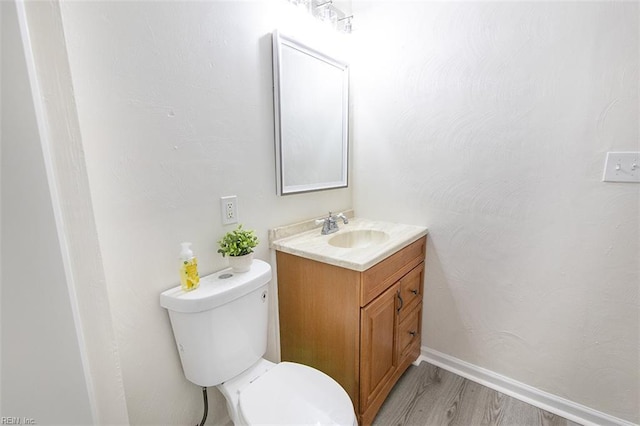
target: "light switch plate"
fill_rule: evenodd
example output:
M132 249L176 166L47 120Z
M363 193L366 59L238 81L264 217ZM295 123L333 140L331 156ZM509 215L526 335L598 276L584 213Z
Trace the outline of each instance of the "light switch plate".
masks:
M640 152L608 152L606 158L603 181L610 182L640 182Z

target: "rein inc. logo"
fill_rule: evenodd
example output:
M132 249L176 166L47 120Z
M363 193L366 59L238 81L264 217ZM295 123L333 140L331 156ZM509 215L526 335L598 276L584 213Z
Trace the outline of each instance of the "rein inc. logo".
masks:
M4 416L0 417L0 425L36 425L37 423L34 418L22 417L15 417Z

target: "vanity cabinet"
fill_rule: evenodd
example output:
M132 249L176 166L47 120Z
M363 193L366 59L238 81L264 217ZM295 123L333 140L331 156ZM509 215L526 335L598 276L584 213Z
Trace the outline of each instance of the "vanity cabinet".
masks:
M422 304L426 236L422 237L366 270L361 272L308 259L280 251L276 251L279 303L279 312L282 360L305 364L323 371L342 385L352 399L360 425L370 424L395 383L406 369L420 355Z

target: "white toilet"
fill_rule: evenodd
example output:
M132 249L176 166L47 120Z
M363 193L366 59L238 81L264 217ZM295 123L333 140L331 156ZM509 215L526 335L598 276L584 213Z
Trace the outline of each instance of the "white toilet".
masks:
M235 425L281 424L292 425L357 425L354 409L347 392L329 376L313 368L299 364L286 362L275 364L262 358L266 350L268 309L268 284L271 279L271 266L265 262L255 259L249 272L232 273L230 268L201 278L199 289L185 293L179 286L161 293L161 305L168 310L184 373L188 380L201 387L216 386L226 398L229 414Z

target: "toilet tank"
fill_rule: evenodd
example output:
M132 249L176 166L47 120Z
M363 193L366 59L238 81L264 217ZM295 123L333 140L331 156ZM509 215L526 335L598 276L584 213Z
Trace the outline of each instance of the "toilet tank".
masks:
M215 386L237 375L258 361L266 353L267 335L268 309L267 285L271 279L271 266L262 260L254 260L249 272L235 273L229 268L201 278L199 288L186 293L178 286L162 293L160 299L161 306L168 310L175 340L185 376L190 381L200 386Z

